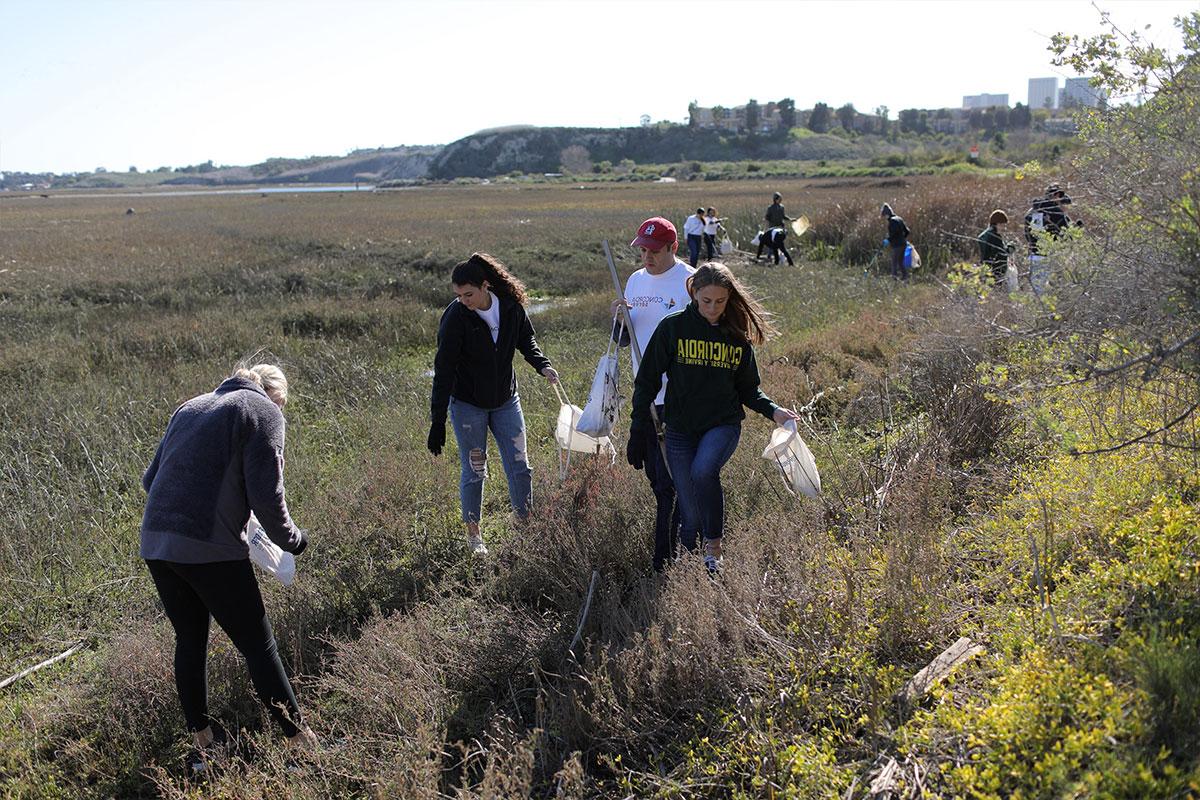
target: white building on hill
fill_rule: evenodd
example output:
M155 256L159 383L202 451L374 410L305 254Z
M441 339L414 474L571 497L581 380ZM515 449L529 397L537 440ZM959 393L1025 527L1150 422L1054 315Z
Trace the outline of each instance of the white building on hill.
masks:
M962 108L967 109L982 109L1001 106L1008 107L1009 103L1009 98L1008 94L980 94L964 96L963 99Z
M1053 109L1057 108L1058 92L1058 80L1055 76L1045 78L1033 78L1028 80L1028 106L1031 110L1042 109Z

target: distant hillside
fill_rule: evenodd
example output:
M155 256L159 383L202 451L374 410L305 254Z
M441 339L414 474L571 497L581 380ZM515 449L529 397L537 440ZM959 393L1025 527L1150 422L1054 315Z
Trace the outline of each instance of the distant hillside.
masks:
M255 183L352 183L356 181L373 182L384 180L423 178L427 173L430 162L441 150L441 146L404 146L395 148L356 151L346 157L315 157L307 159L273 159L248 167L226 167L204 172L177 174L164 181L166 185L197 184L217 185Z
M767 159L834 160L861 157L861 150L853 144L835 136L816 134L799 139L782 136L738 136L680 126L656 126L608 129L604 128L546 128L518 127L483 131L446 145L429 165L429 178L489 177L515 171L530 173L558 172L573 159L593 162L631 160L637 163L671 163L683 161L735 161L749 159Z

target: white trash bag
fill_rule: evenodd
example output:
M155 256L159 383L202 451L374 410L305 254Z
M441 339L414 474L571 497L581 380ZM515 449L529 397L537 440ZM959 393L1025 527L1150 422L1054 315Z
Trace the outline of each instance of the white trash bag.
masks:
M595 455L605 453L610 456L610 463L615 463L616 451L608 436L596 437L589 436L579 431L577 425L583 412L578 406L569 403L563 390L556 384L551 384L561 402L555 429L555 439L559 452L559 470L560 480L565 478L573 451Z
M720 255L727 255L733 252L734 246L728 235L722 239L722 240L719 246L719 251Z
M1016 293L1019 289L1019 273L1017 265L1014 258L1010 255L1006 269L1004 279L1006 290L1010 293Z
M775 462L779 469L785 484L794 494L803 494L809 497L817 497L821 490L820 476L813 455L797 431L795 421L790 421L784 426L776 427L772 433L769 443L763 452L763 459Z
M295 562L294 555L283 550L271 540L253 513L251 513L245 532L251 561L262 570L270 574L286 586L291 586L295 576Z
M607 437L615 427L620 406L619 383L619 352L617 343L610 338L609 345L597 366L588 400L575 426L576 431L593 438ZM625 331L623 323L619 326L618 337ZM614 328L617 321L614 317Z

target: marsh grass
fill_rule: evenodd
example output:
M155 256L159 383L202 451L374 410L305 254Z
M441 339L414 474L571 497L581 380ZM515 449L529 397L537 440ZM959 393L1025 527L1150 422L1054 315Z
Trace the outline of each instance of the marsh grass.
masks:
M750 263L743 251L728 260L775 315L783 333L760 349L764 388L778 402L806 409L806 435L821 465L826 495L819 501L792 499L759 453L771 426L754 417L726 471L729 556L718 581L689 556L659 577L649 573L651 498L642 478L623 465L576 458L567 481L557 481L552 429L558 403L539 377L517 364L535 474L536 513L525 526L512 521L497 468L484 495L490 559L468 560L460 536L455 453L434 459L424 450L433 344L450 266L476 249L493 251L527 282L539 307L531 318L576 402L582 402L605 340L611 282L599 252L600 239L612 241L624 277L636 264L625 243L642 218L659 212L679 221L698 204L718 206L739 242L748 240L770 198L758 184L443 187L373 195L147 198L126 218L125 201L65 196L0 204L0 501L5 523L0 549L0 662L7 672L83 637L87 652L10 689L0 705L0 779L11 796L336 796L403 797L842 794L898 739L892 691L963 631L1014 642L1028 631L1005 621L1022 604L1024 535L987 523L1040 434L979 380L988 364L1006 354L981 321L1007 312L1000 299L950 298L931 278L903 288L846 266L875 245L878 202L892 199L920 238L947 227L977 231L971 215L1021 191L1009 182L943 178L909 184L780 182L790 212L812 216L816 242L843 260L802 260L792 269ZM288 505L314 538L293 588L262 582L273 625L306 714L330 746L312 761L291 763L244 678L244 668L223 634L214 633L210 659L211 711L241 732L243 752L200 788L182 776L182 725L171 679L171 636L137 552L144 468L175 405L216 385L237 360L262 352L282 363L294 386L288 409ZM1170 733L1194 718L1194 703L1175 701L1189 657L1151 644L1140 674ZM948 757L943 721L905 732L933 757ZM593 571L600 577L589 615L579 616ZM980 698L995 690L979 675L964 680ZM578 625L583 644L567 652Z

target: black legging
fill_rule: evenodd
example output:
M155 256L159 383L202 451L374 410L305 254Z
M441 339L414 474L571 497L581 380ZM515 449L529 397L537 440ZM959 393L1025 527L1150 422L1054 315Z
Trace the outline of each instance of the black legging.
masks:
M246 661L256 692L286 736L296 736L301 717L294 693L284 670L252 567L248 559L190 565L153 559L146 562L168 617L176 632L175 681L188 728L192 732L203 730L211 721L208 715L206 662L210 615L225 632Z

